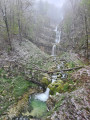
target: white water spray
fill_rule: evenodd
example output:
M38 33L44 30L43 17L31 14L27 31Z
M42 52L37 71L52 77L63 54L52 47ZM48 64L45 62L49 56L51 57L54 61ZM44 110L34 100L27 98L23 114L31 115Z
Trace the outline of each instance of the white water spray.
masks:
M55 56L56 54L56 44L54 44L52 48L52 56Z
M37 99L44 102L47 101L48 97L49 99L49 93L50 89L48 87L45 92L40 94L35 95L35 99ZM52 78L52 83L56 81L57 77L57 75L53 75Z
M52 54L50 55L55 56L56 56L56 45L60 43L60 42L61 30L60 33L57 29L57 25L54 31L56 32L56 37L55 42L52 48Z
M40 94L35 95L35 99L37 99L44 102L47 101L48 97L49 99L49 93L50 89L48 87L45 92Z
M35 99L37 99L44 102L47 101L48 97L49 99L49 93L50 89L48 87L45 92L40 94L35 95ZM61 31L60 33L57 29L57 25L56 28L54 31L56 32L56 36L55 43L52 48L52 56L56 56L56 45L60 43L60 39ZM53 75L52 78L52 83L56 81L57 77L57 75Z

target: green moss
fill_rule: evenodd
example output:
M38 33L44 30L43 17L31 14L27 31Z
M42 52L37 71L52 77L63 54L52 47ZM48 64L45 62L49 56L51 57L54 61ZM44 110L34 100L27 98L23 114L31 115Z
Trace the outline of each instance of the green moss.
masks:
M49 84L48 86L50 90L50 94L53 95L55 95L58 91L58 93L69 92L70 92L76 89L77 85L77 82L74 82L71 78L71 77L70 75L66 82L61 81L63 80L58 80L53 83Z
M0 71L0 77L4 77L2 76L6 74L5 70L1 68Z
M49 81L47 77L43 77L41 81L41 83L47 86L50 84L50 79Z
M63 90L65 92L67 92L69 88L69 83L66 82L64 85Z
M74 68L75 67L75 63L71 61L67 63L68 68Z
M58 109L62 103L63 99L64 101L65 96L62 96L60 100L55 104L54 110L58 110Z
M34 117L41 118L39 117L43 117L43 114L44 116L47 111L47 108L46 103L35 99L31 99L31 104L30 102L31 105L29 106L33 108L32 109L30 115Z
M6 103L2 104L2 106L0 106L1 107L3 108L1 109L0 110L0 114L1 114L6 111L4 110L8 110L7 109L10 105L14 103L14 101L8 102L9 101L5 102Z
M0 94L2 99L1 101L3 102L0 102L0 108L1 106L0 113L1 114L5 111L6 111L9 106L14 103L16 102L14 101L17 101L19 97L23 95L30 87L36 87L36 85L35 85L30 82L25 80L25 77L21 75L17 75L17 77L11 76L10 78L8 77L7 76L8 73L3 69L0 69Z
M14 29L12 25L12 28L13 34L18 34L19 31L18 26L17 24L14 24Z
M62 91L63 89L63 81L62 80L58 80L53 83L49 84L49 86L48 86L50 90L50 94L56 94L56 92L60 92L58 93L64 92Z

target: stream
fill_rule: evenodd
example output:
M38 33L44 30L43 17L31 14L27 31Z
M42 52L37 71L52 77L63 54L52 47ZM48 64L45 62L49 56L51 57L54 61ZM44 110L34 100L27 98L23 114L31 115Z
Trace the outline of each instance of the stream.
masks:
M46 114L44 113L48 111L47 110L45 106L47 104L45 102L48 100L49 96L50 89L48 87L44 93L42 93L36 94L34 98L33 99L32 101L31 99L31 104L33 107L33 110L31 111L31 115L36 116L38 117L44 115L42 114ZM52 52L51 57L52 55L55 60L56 58L56 48L57 44L61 43L60 42L60 38L61 32L60 33L57 29L57 25L55 30L54 30L56 34L56 37L55 42L52 48ZM57 79L57 75L52 75L52 79L51 77L52 81L52 83L56 81ZM59 66L58 64L57 69L60 69L60 65ZM36 106L33 106L33 105L33 101L35 105L36 103ZM65 65L63 63L62 61L62 65ZM64 75L63 78L65 77Z
M54 56L55 58L56 54L56 48L57 44L61 43L60 42L61 32L60 30L59 32L56 25L56 29L54 30L56 34L56 36L55 43L53 44L51 56Z
M60 39L61 31L60 33L57 29L57 25L55 30L54 30L56 33L56 37L55 42L52 48L52 52L51 56L56 57L56 45L60 43ZM50 89L48 87L45 92L40 94L35 95L35 99L37 99L41 101L46 102L49 97L49 93ZM52 84L55 80L56 82L57 76L58 75L52 75ZM60 69L60 66L58 64L57 68ZM58 68L58 66L59 66L59 67Z
M13 119L14 120L30 120L27 118L31 116L33 118L40 118L44 116L45 114L46 112L47 114L47 108L46 101L48 100L49 96L50 89L48 87L44 93L38 93L29 97L29 100L30 112L29 111L26 113L22 115L25 116L29 116L27 117L21 117ZM61 32L58 31L57 26L56 26L55 30L54 30L56 34L56 37L55 42L52 48L52 52L51 55L55 61L56 59L56 47L60 42L60 40ZM52 82L52 83L56 81L57 79L57 74L53 74L51 78ZM58 63L57 68L57 69L61 71L61 67L65 66L64 65L63 60L60 65ZM64 76L66 75L62 73L62 78L66 77Z

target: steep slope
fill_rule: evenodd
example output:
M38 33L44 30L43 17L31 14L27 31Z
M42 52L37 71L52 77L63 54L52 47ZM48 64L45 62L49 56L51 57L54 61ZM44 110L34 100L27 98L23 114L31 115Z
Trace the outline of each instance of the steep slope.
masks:
M23 94L29 90L30 88L32 93L33 89L33 88L38 89L38 86L29 81L27 81L26 74L29 74L30 77L32 74L29 68L29 73L26 73L26 64L29 63L29 66L32 67L33 65L34 64L38 66L40 66L43 59L45 59L49 56L48 55L41 51L38 47L28 40L24 38L23 38L20 46L19 41L17 36L17 38L15 37L12 41L13 51L8 55L6 51L2 51L2 53L0 55L0 120L5 119L7 119L7 113L6 113L11 105L15 103L21 98L22 98ZM27 100L28 102L28 98L27 96ZM30 92L29 93L30 95Z
M34 40L32 41L35 45L36 43L36 47L37 46L43 51L51 55L52 45L54 43L55 39L55 32L54 31L55 27L51 26L44 26L42 30L38 32L40 33L36 34L36 36L34 36Z
M71 92L62 93L60 94L61 93L56 93L56 95L50 96L50 97L47 103L48 103L48 104L50 111L49 111L47 120L89 120L90 109L89 104L89 100L90 94L89 96L89 91L90 81L89 83L90 77L90 66L85 66L85 67L79 70L74 72L73 74L72 72L72 80L78 82L76 90L74 90Z
M24 38L23 38L20 46L19 38L17 37L16 37L12 40L12 44L13 50L10 54L11 55L8 55L6 49L5 51L1 51L0 54L0 65L2 68L5 64L6 66L10 64L10 62L12 62L17 61L21 63L25 63L25 64L30 61L30 59L34 58L32 59L36 60L43 59L49 56L46 54L38 48L38 47L28 40Z
M31 57L37 60L39 58L44 58L49 56L42 51L34 44L28 40L24 38L23 39L23 40L21 44L22 45L19 45L19 41L15 39L13 39L13 47L15 50L15 51L20 57L22 59L25 61L31 60L30 59Z

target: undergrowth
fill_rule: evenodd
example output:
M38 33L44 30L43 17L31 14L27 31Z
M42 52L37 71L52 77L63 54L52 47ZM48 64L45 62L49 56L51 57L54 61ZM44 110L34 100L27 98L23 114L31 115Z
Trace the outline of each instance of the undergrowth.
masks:
M12 76L12 75L9 77L7 72L3 69L1 67L0 72L0 115L7 110L8 107L19 99L19 97L21 97L27 90L28 92L28 89L32 87L36 87L36 85L30 82L25 80L25 76L21 75L23 74L20 75L20 74L16 76Z

